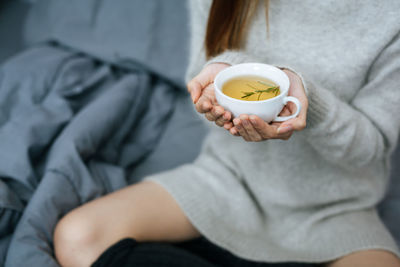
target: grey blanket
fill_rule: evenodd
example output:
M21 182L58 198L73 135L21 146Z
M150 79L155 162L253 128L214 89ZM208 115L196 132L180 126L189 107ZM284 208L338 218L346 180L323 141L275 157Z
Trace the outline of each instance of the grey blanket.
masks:
M52 231L58 219L71 209L94 198L122 187L130 182L125 173L143 159L155 146L170 116L174 103L176 89L169 84L143 70L129 71L122 70L61 47L44 45L28 50L1 67L0 72L0 232L3 259L7 245L10 240L5 266L57 266L52 257Z
M182 100L183 79L187 58L187 35L185 2L180 0L159 1L105 0L37 0L31 10L26 25L25 35L27 43L34 46L0 67L0 265L13 266L57 266L52 252L52 231L59 218L72 209L90 200L137 181L143 175L168 168L194 159L205 131L197 127L199 136L185 129L178 138L168 123L178 98ZM182 120L183 116L175 111L175 116L181 130L199 125L197 120ZM189 141L193 147L187 153ZM173 142L162 142L166 137ZM188 142L183 141L182 136L187 137Z

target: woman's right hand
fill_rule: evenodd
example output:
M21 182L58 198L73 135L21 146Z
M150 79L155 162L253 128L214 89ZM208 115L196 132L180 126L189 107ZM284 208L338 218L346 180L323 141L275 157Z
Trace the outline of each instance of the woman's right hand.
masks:
M219 105L215 97L214 86L213 82L216 75L221 71L231 65L223 63L214 63L208 65L195 77L187 84L188 90L190 92L192 100L198 112L204 114L206 118L210 121L214 121L217 126L223 127L229 131L233 126L232 119L232 114Z

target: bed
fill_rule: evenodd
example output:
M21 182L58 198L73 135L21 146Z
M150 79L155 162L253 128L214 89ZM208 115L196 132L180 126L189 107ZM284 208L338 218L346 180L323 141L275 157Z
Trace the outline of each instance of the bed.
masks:
M123 0L32 0L23 32L27 48L0 65L0 262L7 266L59 266L54 259L52 247L52 232L59 218L72 209L90 200L138 181L146 175L172 168L192 161L199 153L203 139L207 133L207 127L195 113L186 91L183 78L187 63L189 33L186 0L157 1ZM399 166L400 153L398 148L393 157L392 182L386 198L380 206L381 216L399 243L400 240L400 170Z

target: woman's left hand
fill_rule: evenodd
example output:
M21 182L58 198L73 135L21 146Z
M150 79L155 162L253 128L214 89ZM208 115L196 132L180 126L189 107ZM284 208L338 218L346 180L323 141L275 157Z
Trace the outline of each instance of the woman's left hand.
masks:
M283 122L277 122L267 123L260 118L254 115L241 115L233 120L234 127L230 128L229 130L232 135L240 136L247 141L256 142L271 139L278 139L287 140L290 138L294 131L302 131L306 126L306 120L308 105L308 100L301 80L299 76L293 72L286 69L282 70L288 75L290 82L290 86L288 95L296 97L301 102L301 110L298 116ZM293 102L289 102L280 113L281 116L287 116L295 112L296 107Z

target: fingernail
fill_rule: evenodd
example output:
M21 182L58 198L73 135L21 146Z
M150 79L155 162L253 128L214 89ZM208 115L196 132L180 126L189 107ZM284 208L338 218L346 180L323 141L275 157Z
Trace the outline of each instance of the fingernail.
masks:
M233 121L234 125L238 125L240 121L239 119L234 119Z
M281 133L285 133L290 131L294 129L293 128L291 125L287 125L287 126L280 127L277 129L277 133L279 134Z

